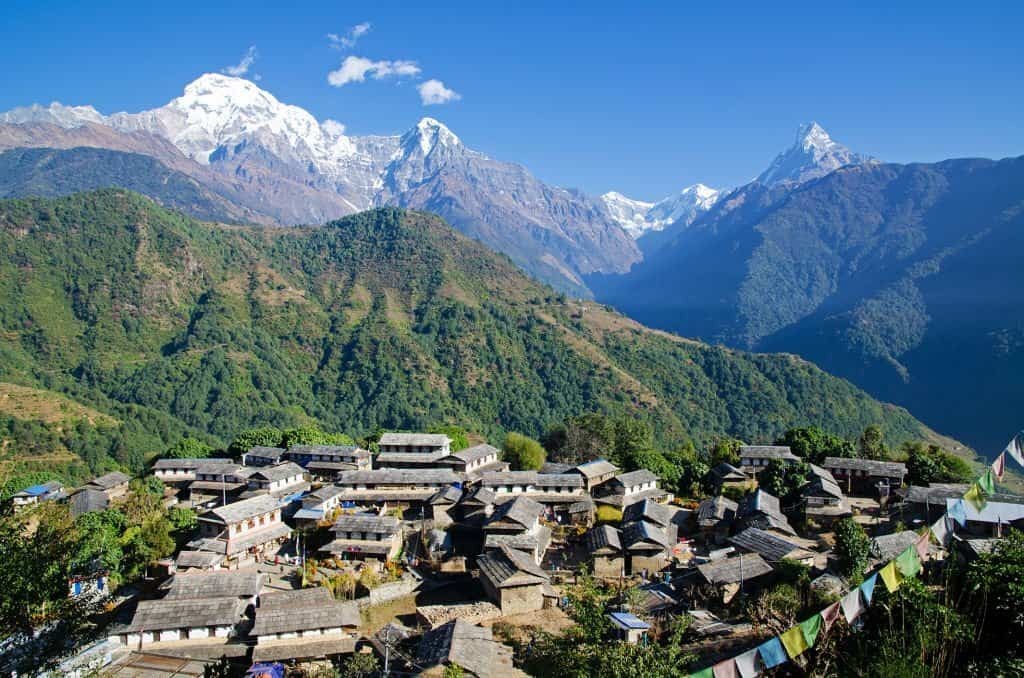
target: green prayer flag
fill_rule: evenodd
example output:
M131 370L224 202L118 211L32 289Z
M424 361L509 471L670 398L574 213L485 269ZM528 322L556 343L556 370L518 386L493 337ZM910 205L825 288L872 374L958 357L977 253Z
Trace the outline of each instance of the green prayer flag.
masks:
M708 667L701 670L690 674L691 678L713 678L713 667Z
M977 481L978 486L984 491L987 496L992 496L995 492L995 480L993 472L990 467Z
M804 621L799 624L808 647L814 647L817 638L822 628L823 620L822 615L819 613Z
M921 571L921 563L915 546L910 546L901 553L895 560L897 567L902 575L907 578L914 577Z
M962 498L967 501L979 512L985 508L987 502L985 492L976 480Z

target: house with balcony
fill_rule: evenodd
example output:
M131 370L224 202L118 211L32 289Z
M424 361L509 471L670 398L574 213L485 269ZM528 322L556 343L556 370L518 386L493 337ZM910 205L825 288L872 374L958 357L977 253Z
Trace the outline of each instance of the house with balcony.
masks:
M396 559L402 548L403 541L400 523L395 517L370 514L344 514L338 517L331 529L333 540L321 548L322 552L342 559L384 562Z
M282 521L282 505L276 497L269 495L261 495L215 508L198 516L198 537L189 544L190 549L225 554L224 566L231 568L254 564L264 557L275 554L280 545L291 536L291 528Z

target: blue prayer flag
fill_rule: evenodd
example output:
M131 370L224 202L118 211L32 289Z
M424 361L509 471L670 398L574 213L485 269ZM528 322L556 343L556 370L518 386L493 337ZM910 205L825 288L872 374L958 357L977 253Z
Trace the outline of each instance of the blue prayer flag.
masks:
M779 638L775 637L758 646L758 651L766 668L772 668L788 661L788 656Z
M872 574L868 579L864 581L860 587L861 592L867 604L870 604L872 600L873 592L877 578L877 574Z

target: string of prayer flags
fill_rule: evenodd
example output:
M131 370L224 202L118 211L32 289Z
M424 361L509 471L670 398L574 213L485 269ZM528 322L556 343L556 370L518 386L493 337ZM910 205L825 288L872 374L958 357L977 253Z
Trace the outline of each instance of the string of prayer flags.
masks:
M826 633L839 617L841 613L840 603L836 602L831 605L821 612L820 614L823 624L823 629Z
M991 466L991 470L998 481L1002 482L1005 471L1005 460L1006 454L1004 450L995 460Z
M947 512L950 518L954 520L962 527L966 526L967 519L966 514L966 510L963 499L958 499L950 505Z
M788 661L788 657L779 637L774 637L758 646L757 650L764 664L766 669L774 668Z
M879 573L885 585L887 590L891 593L895 592L899 587L900 583L899 574L896 568L895 561L890 561L883 567Z
M1010 442L1004 451L1004 453L1009 455L1019 466L1024 467L1024 450L1022 450L1021 439L1021 435L1019 432Z
M713 678L739 678L734 660L730 658L719 663L713 666Z
M854 588L841 599L840 604L846 621L852 625L855 620L863 613L864 609L861 601L860 588Z
M902 578L915 578L920 571L922 566L915 545L907 547L904 551L900 553L894 561L899 571Z
M873 574L863 582L859 588L861 594L862 594L867 605L871 604L873 593L877 580L877 574Z
M757 647L736 657L735 662L737 670L741 678L755 678L760 672L757 667L758 653Z
M780 641L788 654L790 658L795 658L810 648L806 641L800 624L791 628L779 636Z

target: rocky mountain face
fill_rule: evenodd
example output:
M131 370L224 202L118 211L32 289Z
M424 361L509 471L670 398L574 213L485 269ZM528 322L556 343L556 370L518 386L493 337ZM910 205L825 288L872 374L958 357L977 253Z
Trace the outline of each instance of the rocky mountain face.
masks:
M210 73L187 85L182 95L160 108L141 112L104 115L89 106L32 106L0 114L0 148L92 146L150 154L169 166L210 184L211 189L282 224L317 223L378 205L399 205L436 211L464 232L505 253L533 275L560 288L586 295L581 276L593 272L623 272L641 257L636 245L611 217L602 202L579 192L545 185L519 165L495 160L464 146L457 136L436 120L425 118L403 136L348 137L342 125L332 120L318 121L304 109L283 103L248 80Z
M658 232L673 224L689 225L705 212L711 208L721 195L720 191L701 184L696 184L685 188L678 193L655 203L649 203L631 199L617 192L610 192L601 196L608 210L620 226L636 239Z
M845 146L833 140L825 130L815 121L799 126L793 146L778 155L767 169L758 176L756 181L767 186L786 185L797 185L826 175L842 167L853 165L871 164L878 161L868 156L854 152Z
M1024 158L1001 160L952 160L934 164L897 165L872 163L849 166L795 187L786 181L756 182L731 193L667 245L624 276L604 276L587 279L598 297L646 324L740 348L794 352L855 383L884 400L902 404L924 420L983 451L992 451L1021 426L1016 405L1024 398L1024 384L1018 379L1024 366L1024 269L1018 262L1024 246Z

